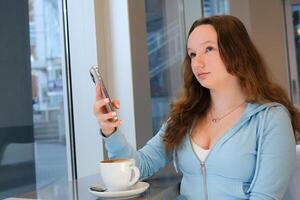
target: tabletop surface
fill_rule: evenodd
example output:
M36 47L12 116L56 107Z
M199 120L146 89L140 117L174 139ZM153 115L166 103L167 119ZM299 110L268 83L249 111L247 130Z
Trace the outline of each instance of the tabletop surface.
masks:
M101 183L101 178L100 174L96 174L87 177L81 178L77 180L71 181L59 181L42 188L35 191L17 196L18 198L37 199L48 199L81 200L88 200L103 199L94 195L89 192L89 187L96 185ZM143 193L139 197L131 198L133 199L144 200L146 199L157 200L164 199L162 200L175 199L179 194L179 186L181 179L181 174L179 174L174 171L172 166L167 166L154 176L142 181L149 183L150 187Z

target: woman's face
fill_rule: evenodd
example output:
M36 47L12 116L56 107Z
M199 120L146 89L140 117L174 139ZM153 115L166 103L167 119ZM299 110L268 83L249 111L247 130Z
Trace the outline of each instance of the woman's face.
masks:
M202 86L211 89L218 89L229 83L233 81L236 82L237 78L227 72L226 67L222 60L220 56L218 45L218 41L217 34L213 26L209 25L200 25L193 30L188 39L187 44L187 51L189 56L191 60L191 64L192 70L194 75Z

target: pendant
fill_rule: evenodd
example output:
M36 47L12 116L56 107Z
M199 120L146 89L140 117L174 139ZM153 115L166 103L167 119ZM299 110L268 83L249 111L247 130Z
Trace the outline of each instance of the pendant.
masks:
M220 118L213 118L212 121L214 123L218 123L220 120Z

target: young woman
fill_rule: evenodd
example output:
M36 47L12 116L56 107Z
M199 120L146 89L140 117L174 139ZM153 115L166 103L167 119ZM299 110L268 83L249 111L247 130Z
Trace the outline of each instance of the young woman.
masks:
M122 133L115 131L118 126L122 124L121 120L114 122L110 120L115 116L114 112L105 114L104 106L108 103L108 99L101 99L98 85L96 90L97 96L94 111L104 136L105 144L110 158L121 157L130 157L135 158L143 178L152 175L171 161L175 162L174 166L182 172L183 176L179 193L189 199L202 200L259 199L282 199L287 187L295 163L295 137L299 138L297 131L300 131L300 115L281 88L276 84L271 82L267 75L265 63L252 42L243 24L236 18L232 16L213 16L195 21L189 32L187 43L187 53L184 61L183 92L177 101L172 104L169 118L158 133L141 149L137 151L130 147ZM117 109L120 104L114 100Z

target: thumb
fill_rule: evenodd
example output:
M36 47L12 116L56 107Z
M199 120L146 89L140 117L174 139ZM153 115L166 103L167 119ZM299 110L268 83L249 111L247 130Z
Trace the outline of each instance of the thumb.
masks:
M101 87L97 82L96 87L96 101L102 99Z

